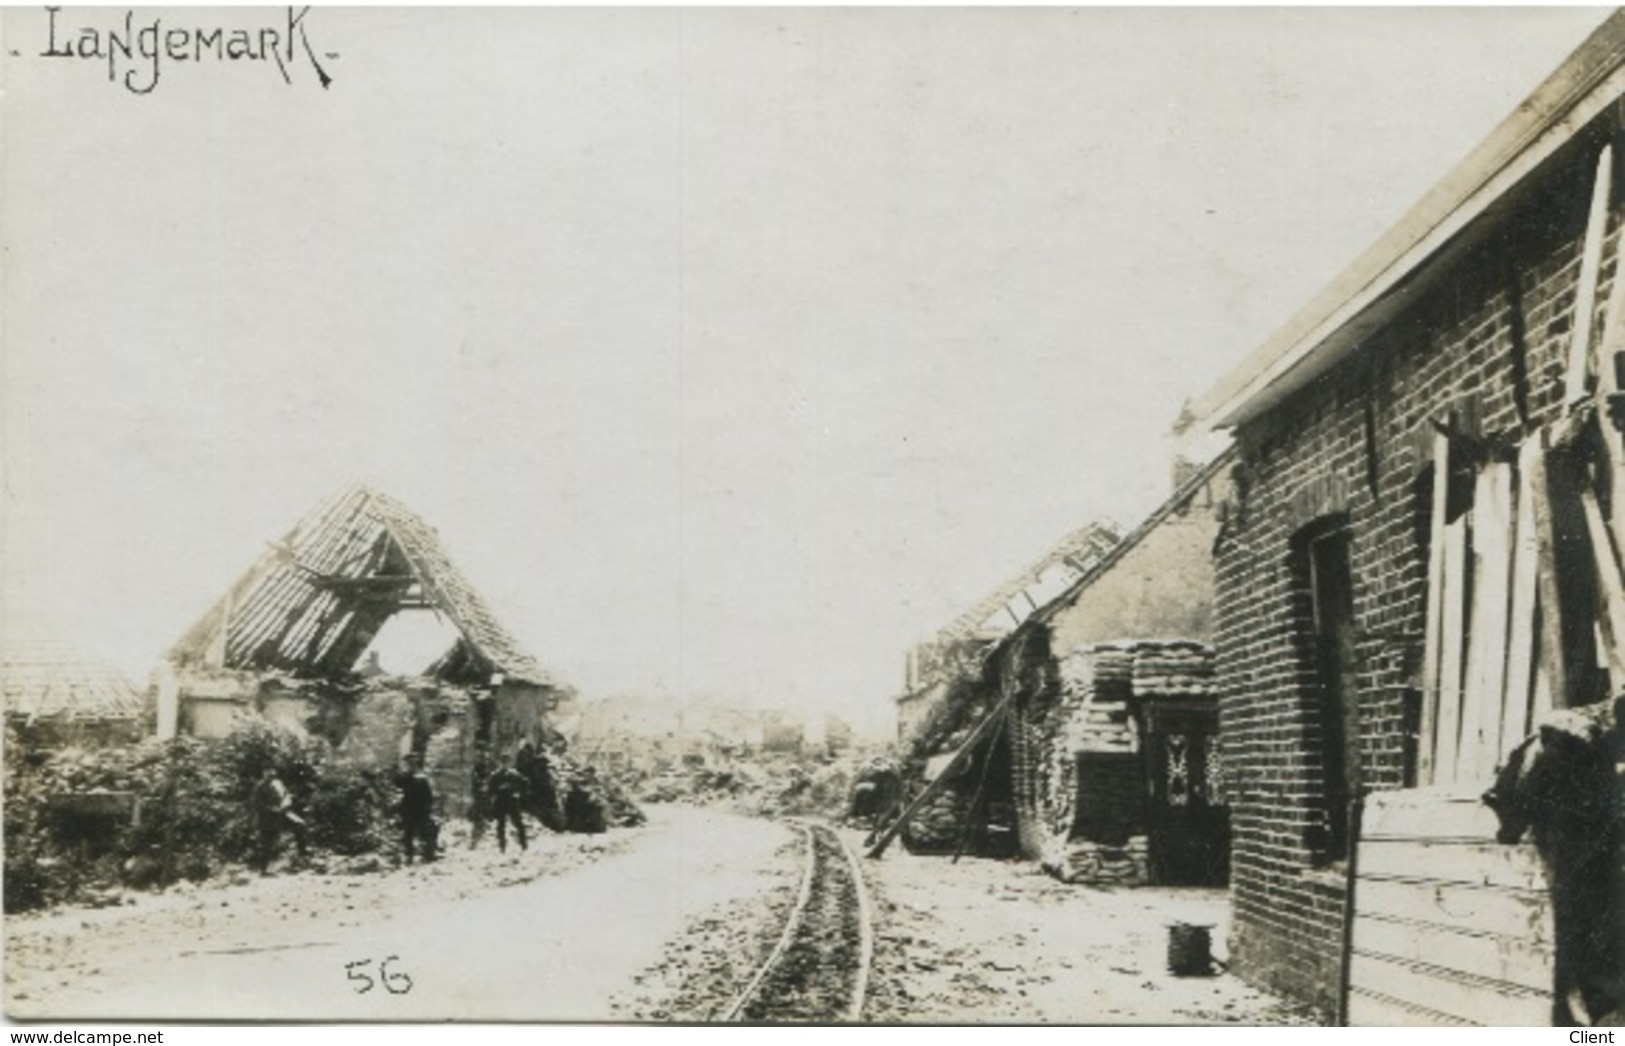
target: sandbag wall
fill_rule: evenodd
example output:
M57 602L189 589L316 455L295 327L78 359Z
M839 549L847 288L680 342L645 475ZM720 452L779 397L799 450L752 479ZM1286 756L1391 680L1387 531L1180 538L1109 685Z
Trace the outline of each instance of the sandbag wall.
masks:
M1053 699L1031 702L1022 714L1027 754L1023 767L1031 782L1017 792L1033 797L1024 813L1032 817L1035 830L1023 832L1024 842L1037 837L1037 854L1050 872L1067 881L1106 884L1135 884L1149 881L1147 835L1154 790L1138 713L1146 704L1172 697L1212 696L1212 651L1202 644L1187 640L1141 641L1085 644L1056 659Z

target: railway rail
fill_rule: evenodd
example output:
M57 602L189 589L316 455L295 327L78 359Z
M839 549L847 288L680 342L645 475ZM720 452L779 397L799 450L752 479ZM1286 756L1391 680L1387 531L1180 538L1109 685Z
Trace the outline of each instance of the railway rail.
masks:
M826 825L801 823L807 853L797 895L777 943L746 984L721 1013L722 1022L854 1022L862 1019L873 958L874 940L872 910L858 859L838 834Z

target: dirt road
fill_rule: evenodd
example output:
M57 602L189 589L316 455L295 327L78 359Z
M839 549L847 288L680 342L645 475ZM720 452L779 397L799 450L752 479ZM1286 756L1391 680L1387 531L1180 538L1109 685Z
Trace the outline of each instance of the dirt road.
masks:
M615 1016L609 999L646 971L699 914L756 895L783 874L778 851L794 836L773 823L692 808L654 808L649 826L590 837L545 835L525 854L452 849L442 862L381 874L347 877L305 874L244 879L235 885L139 897L131 905L6 919L7 1014L13 1018L286 1019L329 1021L604 1020Z
M780 824L713 809L652 807L650 825L592 837L544 835L524 854L454 848L442 862L370 875L276 875L144 896L115 908L67 910L6 919L7 1015L17 1018L381 1021L714 1021L772 946L795 895L803 858L799 834ZM1310 1018L1228 975L1177 979L1166 971L1167 925L1176 921L1210 925L1221 960L1228 908L1223 890L1092 889L1059 884L1028 863L912 856L896 846L880 861L862 861L879 923L867 1021L908 1023L1263 1024L1306 1023Z

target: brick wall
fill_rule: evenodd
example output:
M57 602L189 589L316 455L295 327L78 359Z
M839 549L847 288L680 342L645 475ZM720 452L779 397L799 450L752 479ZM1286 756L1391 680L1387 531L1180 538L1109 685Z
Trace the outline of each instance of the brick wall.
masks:
M1467 428L1514 445L1526 426L1549 422L1560 405L1580 256L1597 146L1581 140L1555 161L1497 217L1493 234L1322 380L1239 429L1237 485L1216 557L1216 646L1221 685L1220 731L1232 802L1232 964L1243 977L1332 1012L1337 1004L1346 869L1321 851L1320 701L1311 647L1309 581L1294 552L1294 536L1319 519L1346 517L1353 579L1360 784L1374 790L1404 787L1412 757L1405 733L1407 702L1414 702L1423 648L1426 578L1424 539L1434 420L1452 410ZM1606 298L1621 210L1616 193L1598 308Z

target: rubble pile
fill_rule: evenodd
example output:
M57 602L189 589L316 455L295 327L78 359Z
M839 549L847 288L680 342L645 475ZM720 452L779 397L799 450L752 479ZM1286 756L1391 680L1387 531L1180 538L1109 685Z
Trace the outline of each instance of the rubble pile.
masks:
M248 715L225 737L208 741L185 737L118 748L31 750L8 737L4 797L4 908L10 913L116 895L119 890L164 888L172 884L240 873L260 846L251 794L266 769L274 770L288 788L297 815L305 821L311 870L376 871L393 864L400 844L396 774L400 739L392 726L369 740L358 726L338 748L321 736ZM546 760L556 804L552 812L531 811L551 830L594 833L643 823L644 816L623 788L559 751ZM462 817L472 769L461 770L460 754L438 752L431 733L427 759L441 799L441 819ZM378 691L361 699L394 703L396 712L411 708L402 694Z
M545 811L535 811L544 824L556 830L592 833L602 832L611 827L632 827L646 823L647 819L626 787L612 776L599 774L591 767L575 762L563 749L554 749L548 752L547 767L552 779L552 793L555 798L563 821L553 824Z
M265 769L274 769L286 783L306 821L313 853L342 857L374 852L392 841L391 812L395 789L386 777L338 756L320 738L303 738L262 721L250 721L222 741L209 743L187 738L128 747L30 752L8 744L5 789L5 911L14 912L81 899L118 888L153 888L184 880L200 881L249 859L257 842L249 794Z
M853 784L870 758L855 751L836 756L819 753L756 753L721 757L696 765L668 766L644 773L631 788L638 800L647 803L677 803L707 806L722 806L765 817L820 817L839 820L847 814Z

